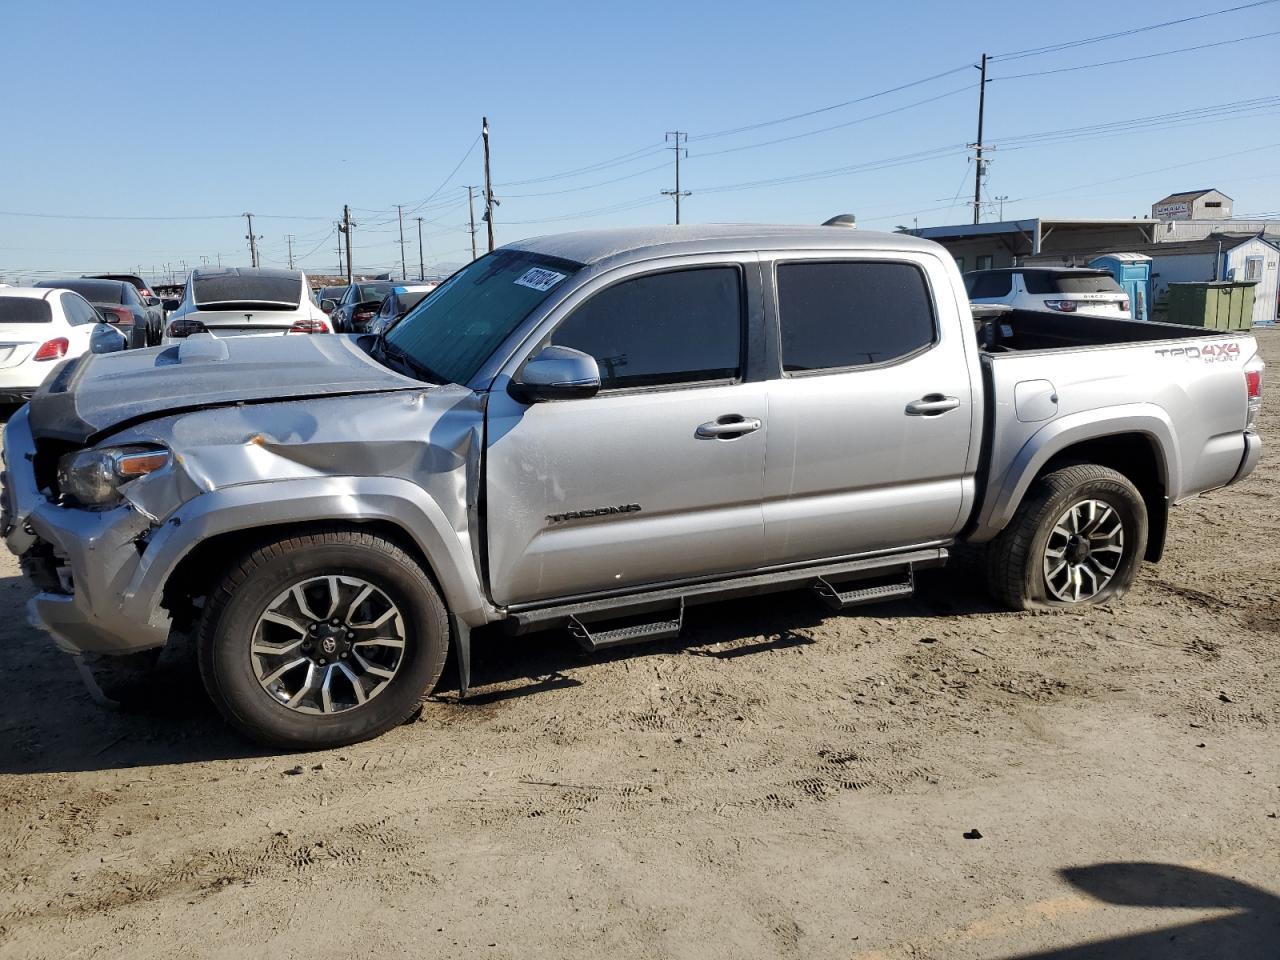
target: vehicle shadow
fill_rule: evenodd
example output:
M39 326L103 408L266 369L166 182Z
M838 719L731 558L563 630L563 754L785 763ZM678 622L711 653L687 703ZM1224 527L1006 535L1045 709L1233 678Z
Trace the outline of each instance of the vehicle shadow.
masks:
M1177 865L1149 862L1115 862L1063 869L1059 874L1076 888L1106 904L1157 909L1215 909L1229 912L1191 923L1011 957L1007 960L1184 960L1219 957L1241 960L1276 960L1280 955L1280 897L1249 884L1210 872Z
M24 608L31 589L20 577L0 578L0 604L11 612L0 632L0 775L135 767L278 755L254 746L228 729L208 701L189 649L167 650L142 706L126 711L96 703L81 681L73 660L56 651L48 637L25 623ZM945 571L926 571L915 599L833 614L809 590L799 590L689 607L682 634L674 639L593 652L583 652L564 629L511 637L499 625L475 631L472 640L472 690L459 706L464 710L572 688L588 682L592 665L680 654L730 660L788 650L820 642L806 633L833 616L912 617L951 616L997 612L977 586L970 589L964 576L951 580ZM457 701L458 675L452 655L433 697L447 701Z

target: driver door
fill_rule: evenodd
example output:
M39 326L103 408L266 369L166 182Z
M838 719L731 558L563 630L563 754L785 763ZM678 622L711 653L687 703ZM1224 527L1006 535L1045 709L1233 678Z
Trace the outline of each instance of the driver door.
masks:
M747 324L760 322L758 264L719 260L632 272L614 282L602 281L586 299L571 300L551 331L527 352L532 357L548 343L575 348L597 359L602 387L595 397L525 404L498 388L489 397L486 462L489 579L494 600L501 604L530 603L722 574L758 567L763 559L762 491L766 429L766 384L746 379ZM714 428L730 420L743 423L743 431L717 432Z

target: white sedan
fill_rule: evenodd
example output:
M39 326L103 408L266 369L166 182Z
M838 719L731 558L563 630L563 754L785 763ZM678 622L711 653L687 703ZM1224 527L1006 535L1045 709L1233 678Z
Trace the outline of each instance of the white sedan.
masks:
M0 402L21 403L28 399L60 360L90 353L111 352L125 348L125 337L105 323L92 305L79 294L62 289L6 287L0 290Z

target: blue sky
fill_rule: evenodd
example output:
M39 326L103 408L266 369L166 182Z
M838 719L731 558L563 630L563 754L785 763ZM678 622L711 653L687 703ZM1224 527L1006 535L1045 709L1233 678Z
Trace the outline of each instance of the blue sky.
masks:
M684 221L816 222L847 210L868 228L962 222L971 216L973 168L964 146L976 137L977 70L967 67L983 53L1006 54L1236 6L1249 0L1163 0L1108 7L1036 2L701 2L448 4L412 2L20 3L3 5L5 49L0 68L5 130L0 147L0 277L201 263L248 263L243 211L253 211L266 265L284 262L286 233L312 273L337 268L332 222L346 202L355 207L357 265L399 269L394 203L422 218L428 270L468 257L464 183L481 184L480 117L491 119L498 242L583 227L671 222L671 152L661 149L665 131L689 131ZM1005 216L1134 216L1177 189L1217 186L1235 198L1237 214L1280 211L1279 35L1127 63L1017 78L1012 77L1280 31L1280 3L1269 4L1055 52L994 61L988 86L986 140L995 145L986 193L1006 197ZM1110 123L1118 127L1036 141L1016 138ZM1208 108L1136 129L1119 121ZM416 223L409 221L407 259L416 275ZM858 103L853 100L939 74L943 76Z

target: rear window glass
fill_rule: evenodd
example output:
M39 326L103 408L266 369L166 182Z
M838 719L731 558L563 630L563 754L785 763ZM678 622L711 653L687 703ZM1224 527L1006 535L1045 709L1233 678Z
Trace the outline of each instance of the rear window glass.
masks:
M301 277L294 275L258 275L216 274L194 277L194 300L197 305L203 305L238 302L247 302L298 305L301 292Z
M68 279L62 280L41 281L36 286L72 290L91 302L96 303L118 304L123 303L124 286L120 281L95 279Z
M378 283L359 284L359 293L357 302L380 301L386 297L393 289L395 284L391 282L378 282Z
M1024 272L1024 282L1028 292L1034 294L1122 293L1120 286L1110 274L1102 273L1058 273L1038 271Z
M970 298L991 298L1007 296L1012 292L1012 274L1005 272L998 273L974 273L966 275L964 279L967 292Z
M50 306L46 300L24 297L0 297L0 324L9 323L44 323L51 322L52 314Z

